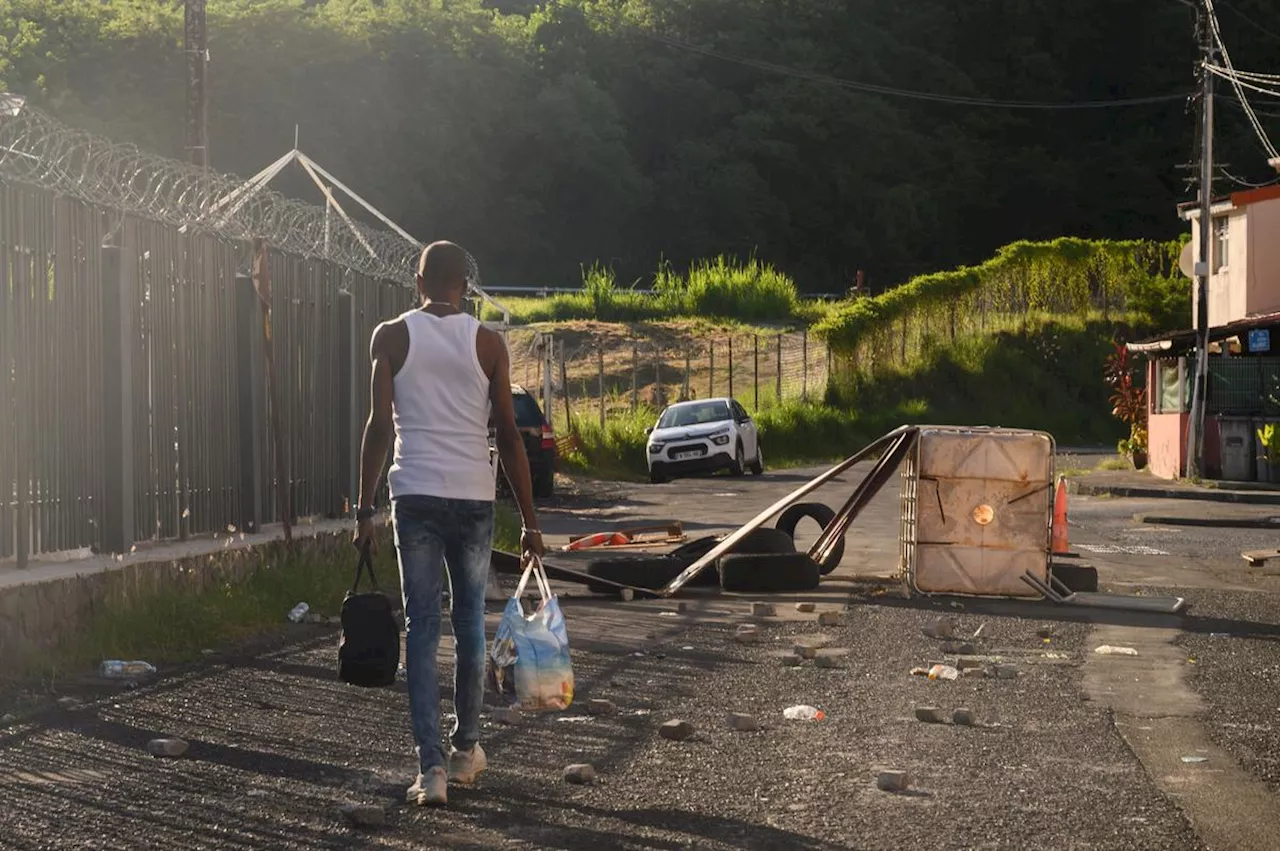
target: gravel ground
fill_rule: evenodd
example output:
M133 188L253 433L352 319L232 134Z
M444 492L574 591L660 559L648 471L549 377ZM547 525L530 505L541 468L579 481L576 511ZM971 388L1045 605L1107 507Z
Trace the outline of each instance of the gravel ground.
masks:
M949 607L877 605L874 597L845 616L844 625L819 629L815 622L763 622L760 645L735 643L733 626L746 619L741 601L716 600L701 604L734 616L698 618L660 614L658 605L567 602L581 704L566 714L528 718L516 728L485 728L492 767L476 790L454 788L448 811L423 811L399 803L413 768L403 689L360 692L333 678L333 633L301 626L291 646L250 657L220 659L135 691L114 693L13 724L0 731L0 779L6 815L0 848L331 848L782 849L901 848L1192 849L1200 846L1179 810L1158 793L1105 714L1082 697L1079 665L1087 626L1061 623L1048 645L1035 635L1039 622L1009 618L987 620L979 647L1018 666L1020 677L930 682L908 674L910 667L944 657L920 629L943 614L971 633L983 619ZM848 651L839 669L785 668L779 656L804 637L826 641L831 654ZM387 804L387 826L369 831L350 829L335 813L346 802ZM975 710L983 728L922 724L912 714L924 703ZM157 735L180 735L192 743L186 758L164 761L145 755L145 742ZM908 769L917 778L912 793L897 795L875 790L875 772L882 767ZM690 720L700 732L689 742L668 742L655 735L659 723L676 717ZM601 775L593 787L568 786L559 775L570 762L591 762ZM781 710L797 702L821 706L828 716L820 722L786 722ZM724 720L730 711L754 713L765 729L752 733L732 732ZM581 715L589 698L609 698L621 709L616 716Z
M1183 633L1177 641L1196 662L1191 684L1207 706L1200 718L1214 742L1228 751L1246 769L1267 783L1274 790L1280 790L1280 595L1257 593L1197 590L1186 592L1191 611L1201 619L1196 630Z

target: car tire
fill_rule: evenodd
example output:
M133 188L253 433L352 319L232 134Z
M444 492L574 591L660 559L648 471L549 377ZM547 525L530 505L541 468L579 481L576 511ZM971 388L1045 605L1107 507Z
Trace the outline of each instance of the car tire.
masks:
M756 457L751 464L749 469L753 476L759 476L763 474L764 470L763 451L758 441Z
M733 554L721 558L720 572L721 588L728 592L767 593L784 593L810 591L817 588L821 580L819 566L804 553L793 552L780 554Z
M1096 568L1090 566L1053 564L1051 570L1053 577L1065 585L1073 592L1096 592L1098 588L1098 576Z
M684 571L695 559L684 560L663 556L637 556L596 559L588 562L586 573L590 576L633 587L654 590L662 589ZM690 586L706 586L718 584L718 573L709 566L690 582ZM618 589L608 585L587 582L588 591L613 595Z
M798 503L787 508L780 516L776 524L776 528L791 537L793 542L798 524L802 519L813 519L824 529L836 518L836 512L824 503ZM841 562L845 549L845 538L841 536L826 559L818 564L823 576L833 571Z
M669 477L662 468L658 466L655 466L650 469L649 477L652 484L663 484L669 482Z
M740 441L736 446L734 459L729 469L732 476L737 477L743 476L745 472L745 458L743 448Z
M793 539L785 533L773 528L761 526L753 530L734 546L724 555L737 554L790 554L796 552Z
M534 477L532 483L533 495L538 498L549 498L554 496L555 489L554 480L554 473L549 471Z
M722 540L722 536L705 536L688 542L667 553L667 557L683 562L688 565L705 555Z

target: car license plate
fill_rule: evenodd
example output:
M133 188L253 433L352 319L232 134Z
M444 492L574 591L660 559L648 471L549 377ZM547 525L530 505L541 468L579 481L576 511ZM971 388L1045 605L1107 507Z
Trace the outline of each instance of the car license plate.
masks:
M693 451L678 452L673 455L675 460L686 460L698 457L700 453Z

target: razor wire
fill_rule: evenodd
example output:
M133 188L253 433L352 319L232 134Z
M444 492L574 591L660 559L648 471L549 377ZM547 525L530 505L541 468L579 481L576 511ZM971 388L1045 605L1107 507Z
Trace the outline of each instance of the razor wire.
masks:
M315 205L290 199L266 188L265 181L250 181L144 151L131 144L118 143L65 125L16 96L0 93L0 179L31 185L99 207L177 227L183 232L206 232L230 240L249 241L260 238L271 248L311 259L326 260L364 275L412 286L421 244ZM468 283L480 287L478 264L467 252Z

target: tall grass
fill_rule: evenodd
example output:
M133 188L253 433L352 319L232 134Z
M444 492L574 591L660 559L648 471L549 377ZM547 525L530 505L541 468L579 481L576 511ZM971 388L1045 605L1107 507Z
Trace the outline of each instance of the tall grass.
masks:
M661 265L655 275L651 293L620 287L612 270L598 263L582 269L582 288L580 292L558 294L538 299L504 297L502 301L512 312L512 322L518 324L591 319L600 321L633 322L695 317L748 321L787 321L801 315L809 319L823 313L820 306L805 305L803 312L794 281L771 266L752 257L743 263L734 258L721 256L711 260L695 262L685 274L678 273L667 262ZM500 318L495 307L485 306L485 319L495 320Z

